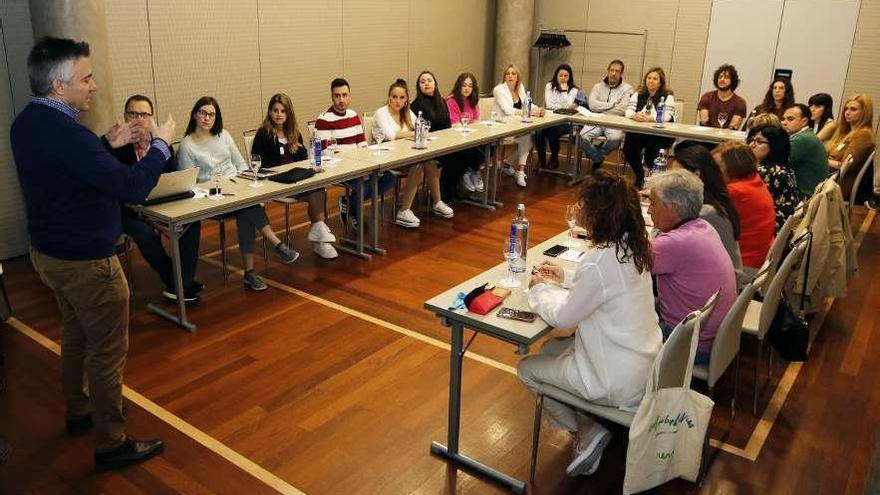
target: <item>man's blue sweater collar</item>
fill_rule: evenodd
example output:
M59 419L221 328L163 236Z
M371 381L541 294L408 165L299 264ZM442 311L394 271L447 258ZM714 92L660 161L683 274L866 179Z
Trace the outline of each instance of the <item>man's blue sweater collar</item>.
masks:
M57 110L74 119L78 116L79 112L80 111L67 104L51 98L31 96L30 101L33 103L43 105Z

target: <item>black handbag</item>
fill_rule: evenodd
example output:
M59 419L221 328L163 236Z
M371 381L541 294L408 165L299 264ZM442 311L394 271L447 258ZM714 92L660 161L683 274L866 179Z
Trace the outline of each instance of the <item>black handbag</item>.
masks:
M807 322L795 314L784 297L780 302L773 320L768 331L768 339L770 343L782 358L788 361L805 362L808 358L807 350L809 342L809 328Z

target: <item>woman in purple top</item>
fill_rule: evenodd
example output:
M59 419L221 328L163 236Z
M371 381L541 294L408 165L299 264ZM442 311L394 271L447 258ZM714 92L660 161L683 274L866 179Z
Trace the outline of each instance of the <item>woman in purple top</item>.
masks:
M667 337L677 323L689 313L702 307L715 291L720 291L718 300L714 309L700 329L696 364L704 364L708 362L714 338L723 319L732 306L737 296L735 274L733 264L716 231L709 223L699 217L703 202L703 184L695 175L683 170L673 170L651 176L647 184L650 197L649 213L656 228L662 231L651 241L654 260L652 272L655 277L658 296L657 303L661 329Z

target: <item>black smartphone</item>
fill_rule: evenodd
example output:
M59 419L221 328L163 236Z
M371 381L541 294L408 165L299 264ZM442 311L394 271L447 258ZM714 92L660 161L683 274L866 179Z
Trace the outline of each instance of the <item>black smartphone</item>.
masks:
M565 246L561 245L554 245L543 252L544 255L552 257L556 257L564 252L569 249Z
M498 317L508 319L526 322L529 323L533 322L537 317L536 313L531 312L523 310L519 310L507 307L502 307L498 312Z

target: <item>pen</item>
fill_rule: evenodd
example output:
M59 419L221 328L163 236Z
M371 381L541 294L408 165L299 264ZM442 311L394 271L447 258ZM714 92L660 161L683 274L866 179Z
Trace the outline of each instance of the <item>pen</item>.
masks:
M234 178L230 178L229 180L234 183L238 183L237 182Z
M235 196L235 193L222 193L223 196Z

